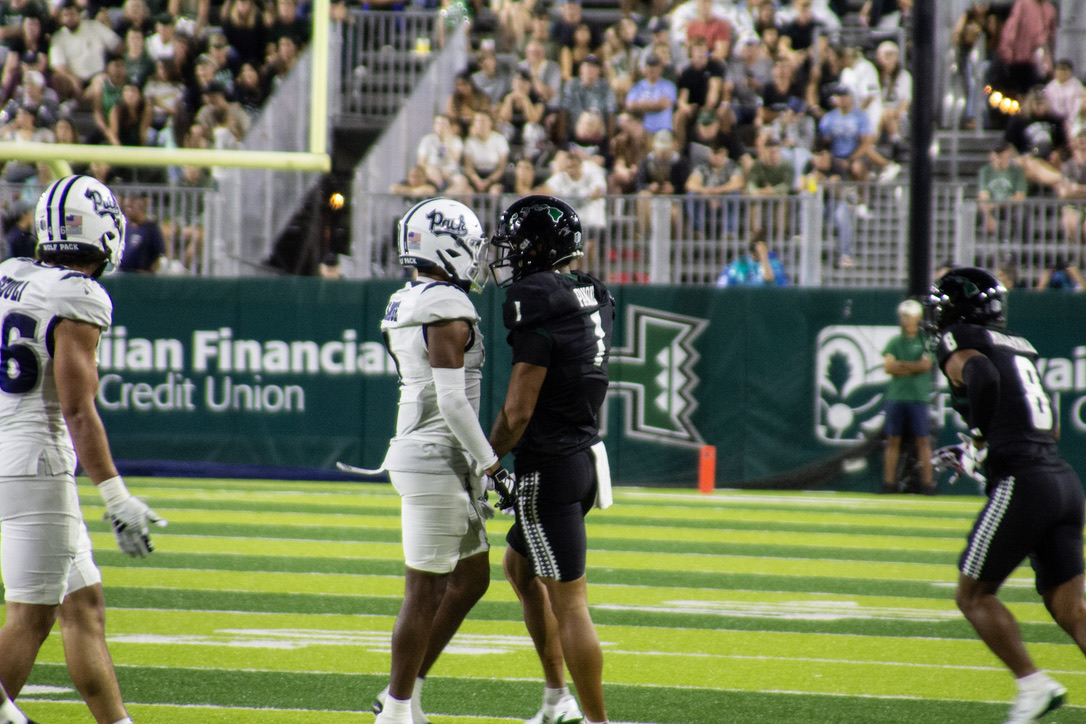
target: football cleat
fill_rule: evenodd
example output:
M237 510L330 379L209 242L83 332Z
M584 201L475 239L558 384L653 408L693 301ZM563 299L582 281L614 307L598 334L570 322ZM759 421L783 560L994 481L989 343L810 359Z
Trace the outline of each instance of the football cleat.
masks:
M1066 695L1066 688L1052 679L1047 679L1039 688L1020 691L1010 711L1009 717L1005 724L1030 724L1046 714L1062 706Z
M535 716L525 722L525 724L571 724L583 722L584 718L575 699L572 695L566 695L553 707L543 706Z
M412 696L412 724L430 724L430 722L421 709L421 704L418 698ZM382 711L390 688L386 686L375 698L371 706L373 713L379 715Z

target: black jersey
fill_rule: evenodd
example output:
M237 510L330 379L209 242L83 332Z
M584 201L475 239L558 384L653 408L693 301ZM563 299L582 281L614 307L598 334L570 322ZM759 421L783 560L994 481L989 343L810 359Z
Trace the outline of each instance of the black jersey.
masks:
M937 351L939 365L945 372L945 363L954 352L964 349L976 350L990 359L998 372L1000 380L999 398L992 420L979 430L988 442L990 462L1008 465L1014 458L1024 456L1031 459L1057 455L1054 433L1056 421L1050 399L1043 387L1035 365L1038 355L1031 343L1023 337L970 324L957 324L948 328L941 336ZM964 389L951 385L952 404L973 428L975 424L970 418L968 399Z
M599 441L598 412L604 400L609 382L607 369L615 310L614 300L604 285L592 276L579 272L568 274L541 272L524 277L508 288L503 308L503 321L509 332L508 341L512 348L514 364L521 362L548 368L531 420L514 450L518 466L574 454Z

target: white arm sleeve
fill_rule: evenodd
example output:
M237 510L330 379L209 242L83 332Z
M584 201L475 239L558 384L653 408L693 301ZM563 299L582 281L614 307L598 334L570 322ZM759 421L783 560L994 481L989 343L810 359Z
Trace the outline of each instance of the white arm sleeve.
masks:
M498 459L480 425L476 414L469 401L466 392L466 371L462 368L433 368L432 372L437 396L438 407L447 425L467 451L484 470L491 467Z

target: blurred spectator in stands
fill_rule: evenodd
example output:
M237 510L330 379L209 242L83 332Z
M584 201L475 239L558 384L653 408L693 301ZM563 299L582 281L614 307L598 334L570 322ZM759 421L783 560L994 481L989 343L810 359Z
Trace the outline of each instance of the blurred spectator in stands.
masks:
M611 167L613 160L611 155L609 139L606 132L606 127L602 117L596 110L588 110L581 114L574 126L574 130L570 143L570 147L580 149L584 154L586 159L606 169Z
M716 283L717 287L738 286L787 286L789 282L784 266L776 252L769 252L764 233L756 233L752 238L746 252L741 256L727 265L718 278Z
M475 86L479 89L488 97L492 109L498 109L512 89L512 84L509 72L506 68L500 68L494 50L484 50L477 54L477 62L480 69L472 74L472 80Z
M168 13L160 13L155 20L155 33L147 39L147 51L154 61L174 59L175 49L177 38L174 17ZM263 60L263 47L262 49L261 60Z
M1055 259L1052 266L1043 270L1039 276L1035 287L1036 291L1055 290L1074 292L1080 292L1086 290L1086 282L1081 271L1063 255L1058 255Z
M60 116L59 109L59 100L56 93L52 89L45 87L45 79L39 71L26 71L23 75L23 80L21 88L0 112L0 125L4 125L14 119L16 109L25 108L35 116L36 122L38 126L52 127Z
M673 130L678 148L684 147L689 133L698 115L705 111L714 112L723 96L725 64L715 58L710 57L709 48L704 38L695 35L688 43L689 64L681 73L676 85L678 92L675 114L673 120Z
M696 165L686 181L685 191L693 199L686 201L686 213L696 238L720 239L724 232L734 234L737 230L739 208L737 198L745 186L744 172L737 162L729 157L728 147L722 144L709 150L707 159Z
M531 39L525 49L525 59L518 64L518 69L527 70L531 76L532 90L543 100L547 114L556 112L559 106L562 82L561 77L561 70L556 62L547 58L545 54L544 43L536 39Z
M563 80L567 82L572 78L578 76L580 64L588 57L596 55L599 48L593 42L593 33L591 27L586 23L581 23L575 28L572 46L563 46L560 51L559 62Z
M137 28L147 37L155 32L155 24L145 0L124 0L120 17L113 27L114 31L121 37L125 37L128 31L133 28Z
M887 182L895 178L900 171L900 166L883 157L874 147L874 132L867 114L855 107L855 102L851 88L841 85L836 88L834 92L837 108L824 116L819 125L819 134L830 142L833 155L848 162L853 180L866 181L870 179L869 172L870 164L881 169L879 181ZM864 209L859 209L860 216L864 216Z
M9 49L3 63L3 69L0 75L0 101L5 101L13 96L21 80L21 76L28 70L35 70L42 74L47 70L49 46L48 39L44 34L41 17L33 13L21 17L20 32L3 43Z
M787 104L780 104L775 108L776 118L768 128L768 137L765 133L759 138L772 137L780 140L783 160L791 163L798 175L802 170L810 158L817 135L817 128L813 118L806 114L801 99L793 97Z
M515 49L518 56L530 58L527 46L534 42L538 42L544 58L557 64L561 46L551 35L551 21L550 16L546 8L540 5L536 7L532 14L528 33L524 39ZM534 66L537 61L532 61Z
M123 57L126 68L126 77L142 88L147 81L154 73L155 69L154 62L146 50L145 36L141 29L134 27L126 31Z
M149 199L145 193L134 193L124 200L124 209L127 219L124 250L118 271L131 273L152 274L158 272L164 260L165 244L160 226L157 221L148 216Z
M1053 113L1047 97L1042 87L1037 87L1030 91L1019 113L1011 117L1007 124L1004 137L1016 148L1020 155L1020 161L1028 181L1051 187L1058 186L1060 179L1059 167L1062 162L1062 153L1066 151L1067 141L1063 119Z
M299 56L299 46L292 35L283 35L276 43L277 52L269 58L265 66L267 77L270 81L270 92L275 92L296 64Z
M97 180L111 187L116 184L122 181L110 163L101 161L91 162L88 170L89 174Z
M818 120L835 108L833 92L840 84L841 74L844 68L842 60L843 50L838 46L831 44L827 44L820 53L820 61L812 66L810 78L808 82L806 95L808 111Z
M319 266L319 276L324 279L342 279L344 276L340 264L339 255L334 253L329 253L322 256Z
M475 114L469 135L464 143L463 160L464 174L476 193L500 193L501 189L500 180L506 171L510 149L505 137L493 129L493 122L489 113L481 112Z
M903 2L899 0L865 0L860 10L859 21L862 26L883 30L892 30L903 26L902 17L902 7L907 6L911 10L912 1Z
M445 115L458 123L462 134L467 134L477 113L489 113L491 109L489 97L475 85L471 73L465 70L457 74L454 83L454 89L447 101Z
M81 144L82 140L80 135L70 119L66 117L61 117L52 128L56 144ZM84 163L72 162L70 164L73 174L79 175L88 173L88 164Z
M792 62L784 58L773 63L771 82L766 84L761 94L761 103L757 110L757 127L762 128L772 124L780 110L780 105L787 107L789 103L801 102L805 95L805 89L795 76Z
M1028 285L1019 277L1018 262L1016 258L1008 253L1000 262L995 270L995 275L1002 285L1008 290L1026 288Z
M143 96L140 87L131 82L125 82L119 102L111 109L109 119L110 133L106 136L112 145L141 146L148 145L149 131L151 127L153 111L151 106Z
M254 122L260 114L266 98L266 93L258 72L251 63L244 63L241 67L234 86L234 98L249 115Z
M991 0L972 0L971 4L959 17L952 32L952 42L963 88L966 94L966 105L964 111L964 128L969 129L976 128L978 115L985 112L984 100L980 92L982 67L985 62L990 62L995 59L1002 24L991 10ZM977 46L983 37L985 41L985 47L981 48Z
M498 127L506 137L512 147L518 150L518 156L533 158L538 151L538 146L545 138L542 122L544 107L543 99L533 90L530 72L519 68L514 75L511 89L499 105L497 114L498 120Z
M724 100L728 101L736 117L736 122L741 126L752 126L755 122L763 91L772 78L773 64L764 54L764 50L760 40L755 35L743 39L740 43L740 58L728 62L724 86Z
M748 195L755 197L785 196L795 192L797 178L793 164L783 160L780 143L777 138L766 138L746 178L746 190ZM767 221L770 225L770 234L777 238L784 238L790 203L779 199L765 204L752 202L750 216L752 229L755 233L764 228Z
M610 84L617 98L624 98L633 83L640 53L640 49L634 45L637 34L637 24L632 18L624 17L617 23L607 28L604 34L604 41L601 51L604 64L604 74Z
M8 211L8 216L11 220L11 225L4 236L4 240L1 258L11 258L15 257L36 258L36 235L33 228L35 208L33 204L21 199L16 199Z
M190 35L197 38L201 36L209 21L211 0L168 0L166 11L185 25Z
M780 42L780 28L775 24L760 24L757 28L757 35L761 40L767 56L771 61L775 63L783 59L790 60L789 56L782 54ZM769 3L762 6L764 8L773 8Z
M675 149L673 135L667 130L660 130L653 135L653 149L639 166L635 183L638 195L645 198L652 196L669 196L679 194L684 191L690 171L688 161ZM651 209L648 203L638 203L639 223L643 233L648 234ZM672 210L672 221L678 220L678 207L673 205Z
M879 73L876 67L864 56L861 47L845 47L842 57L843 65L839 83L850 88L858 108L867 114L871 131L874 135L882 119L882 104L879 81Z
M677 90L675 84L668 80L662 78L663 66L659 58L654 55L648 58L644 70L644 78L633 85L626 97L626 109L642 113L645 129L651 133L672 129L673 109L677 99Z
M266 29L255 0L226 0L222 7L219 24L224 35L236 54L239 63L251 63L256 68L263 62L266 54Z
M305 46L311 36L310 23L298 14L298 4L296 0L275 0L275 2L268 2L265 6L265 24L267 28L266 39L268 43L274 43L283 37L290 37L297 47Z
M1000 218L1008 225L1011 208L1020 208L1021 202L1025 200L1027 192L1026 176L1021 166L1013 161L1014 148L1004 139L1000 139L989 153L989 163L980 169L978 181L978 209L983 219L985 233L992 235L997 233Z
M704 39L706 47L714 59L725 62L731 55L732 38L732 26L726 19L719 17L715 14L713 0L695 0L696 16L685 26L685 35L688 46L694 38Z
M559 6L559 17L552 22L550 29L550 36L560 48L573 48L577 41L576 36L577 28L585 22L582 15L582 8L579 0L566 0ZM594 49L600 45L600 40L596 35L595 30L591 28L591 34L587 44Z
M500 0L494 7L498 22L498 31L500 35L500 46L503 51L511 51L517 55L522 56L522 44L529 31L532 11L535 5L535 0Z
M819 140L813 148L811 157L803 167L799 187L809 193L816 193L820 187L824 193L826 217L833 220L833 226L837 239L837 256L836 265L841 268L850 268L855 266L853 244L854 237L853 230L854 204L856 197L855 190L841 187L840 182L848 178L850 174L848 163L833 156L829 143Z
M640 165L653 149L653 136L644 130L641 113L625 112L618 116L618 125L620 132L611 140L611 156L613 160L612 171L609 178L609 194L631 194L636 188L636 178Z
M640 53L637 69L639 73L643 73L648 58L654 55L664 63L665 67L676 74L669 79L676 78L679 69L684 68L689 61L683 41L672 36L669 20L665 17L654 17L649 21L647 28L651 34L650 40ZM665 70L664 77L669 77L669 73Z
M535 166L527 159L520 159L515 165L511 178L503 179L502 188L502 193L509 196L508 203L535 192L536 187L536 173ZM506 205L506 199L502 200L502 205Z
M1086 129L1078 133L1071 141L1072 156L1061 165L1061 180L1057 187L1057 193L1059 198L1078 202L1063 206L1061 213L1061 224L1066 241L1076 245L1086 241L1084 233L1084 210L1082 204L1086 197Z
M438 188L427 178L425 170L421 165L415 165L408 170L406 179L391 185L388 193L404 196L419 198L429 198L438 194Z
M212 140L213 147L217 149L234 149L243 140L251 125L250 117L238 102L228 102L226 88L215 80L209 86L203 96L204 104L196 114L195 123L204 127L207 137Z
M794 67L805 69L804 78L809 74L815 48L815 39L826 25L823 21L814 16L813 7L813 0L796 0L794 5L795 13L792 19L784 23L781 29L781 52L786 56L790 56L793 61ZM826 43L823 38L822 45Z
M82 18L80 10L75 0L62 0L59 4L59 18L63 27L52 37L49 55L53 86L62 97L80 99L92 78L105 70L107 53L118 51L122 41L111 29L94 20Z
M454 131L451 122L446 115L436 115L433 122L433 131L422 138L416 151L416 163L423 168L426 178L439 189L445 188L453 177L461 173L461 161L463 150L463 141Z
M560 105L562 110L557 130L558 138L568 139L568 131L585 110L594 109L601 113L608 130L608 137L613 134L614 118L617 108L615 95L609 83L602 79L600 61L594 56L590 56L581 64L579 76L566 83L563 88Z
M1073 75L1073 63L1067 59L1060 59L1055 66L1054 79L1045 86L1045 93L1054 114L1063 118L1068 119L1077 113L1082 106L1084 95L1084 89L1080 80Z
M1006 76L1005 92L1016 94L1021 98L1034 86L1047 78L1051 71L1056 38L1057 22L1056 8L1047 0L1016 0L1000 35L999 54Z
M111 136L110 117L113 108L120 102L122 91L126 81L126 65L123 56L112 56L107 63L105 72L95 77L87 89L86 96L91 101L92 116L100 138L114 145L120 145L118 141ZM90 138L91 142L95 142L100 139Z
M699 115L684 153L692 164L702 163L708 160L709 151L722 145L729 149L729 158L737 162L746 174L753 162L753 158L742 141L734 123L734 116L726 106L721 105L716 112L702 111Z
M235 76L240 68L240 64L236 60L236 56L232 54L228 40L223 33L217 32L211 34L208 40L207 54L214 60L216 67L216 79L227 87L228 91L233 94Z
M604 169L586 157L585 152L573 145L569 150L562 154L558 164L559 171L545 181L540 192L558 197L568 202L574 209L580 218L585 238L584 256L589 268L595 268L597 246L607 225L605 199L607 181Z
M177 116L185 93L175 62L171 59L155 62L155 75L144 85L144 95L152 110L152 127L158 131L160 140L159 145L171 145L162 141L162 131L169 126L172 134L176 128Z
M895 149L902 144L902 138L907 132L908 112L911 106L913 81L910 73L902 67L898 45L891 41L884 41L878 47L876 54L876 63L879 73L880 95L882 107L882 114L875 133L877 141L885 136Z

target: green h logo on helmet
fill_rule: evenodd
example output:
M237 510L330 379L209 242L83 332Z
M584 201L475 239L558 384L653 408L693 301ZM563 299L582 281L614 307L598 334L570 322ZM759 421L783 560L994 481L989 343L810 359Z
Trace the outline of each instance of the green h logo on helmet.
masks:
M554 223L558 223L562 216L564 212L562 210L552 207L547 207L546 212L551 218Z
M692 370L701 357L693 344L709 324L706 320L628 304L625 327L628 346L613 351L608 364L610 383L608 395L617 395L625 401L625 436L654 442L696 448L704 443L702 437L690 418L699 405L693 393L701 379Z

